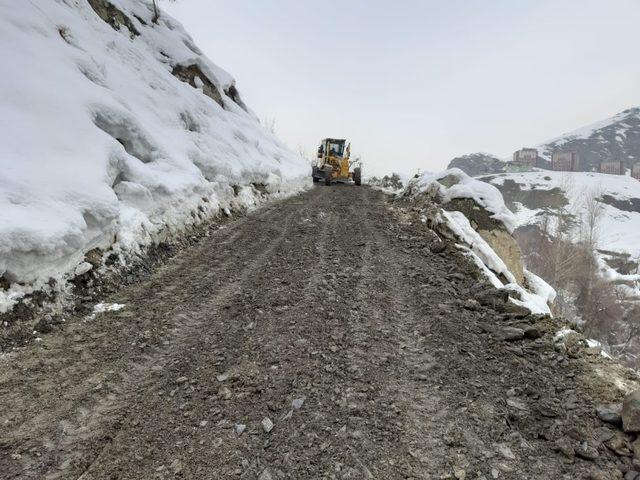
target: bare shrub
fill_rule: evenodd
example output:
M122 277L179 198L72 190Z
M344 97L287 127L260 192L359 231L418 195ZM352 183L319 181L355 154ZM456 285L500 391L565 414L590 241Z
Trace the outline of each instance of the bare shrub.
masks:
M621 342L628 345L634 339L628 340L627 336L636 337L640 332L626 327L624 303L616 286L601 276L598 261L597 251L600 240L600 231L605 208L598 200L601 196L601 189L591 189L583 191L581 202L571 210L565 208L545 212L536 230L526 232L517 236L519 243L525 254L528 267L547 281L557 290L558 295L554 308L554 312L567 318L576 324L581 325L588 336L598 339L605 345L613 345ZM562 188L566 191L575 188L570 177L565 177Z

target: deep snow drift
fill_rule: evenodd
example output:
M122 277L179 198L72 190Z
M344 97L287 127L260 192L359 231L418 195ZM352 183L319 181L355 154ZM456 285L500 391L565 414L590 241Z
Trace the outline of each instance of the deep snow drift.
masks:
M157 24L153 23L151 3L140 0L53 0L0 3L0 47L4 66L0 80L0 311L6 311L24 292L45 286L51 277L62 281L66 276L83 273L93 266L83 260L86 252L95 248L115 250L122 259L139 251L140 247L227 209L250 207L266 195L288 195L305 187L309 181L308 165L264 128L242 102L232 77L205 57L179 23L162 12Z

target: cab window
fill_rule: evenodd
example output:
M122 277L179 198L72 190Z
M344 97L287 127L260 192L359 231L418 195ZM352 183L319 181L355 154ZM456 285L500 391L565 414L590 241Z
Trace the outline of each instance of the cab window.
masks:
M344 149L344 144L340 143L331 143L330 146L331 153L340 156L342 156Z

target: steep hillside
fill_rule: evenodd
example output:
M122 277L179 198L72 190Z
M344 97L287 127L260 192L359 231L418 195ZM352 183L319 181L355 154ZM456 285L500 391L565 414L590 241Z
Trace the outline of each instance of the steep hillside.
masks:
M126 263L128 257L140 252L141 248L224 211L247 208L269 196L284 195L300 190L308 183L308 165L263 128L244 103L232 77L205 57L179 23L163 13L155 20L150 1L126 0L60 0L43 2L5 2L0 5L0 48L5 67L0 78L0 177L0 312L8 310L16 300L35 288L60 288L66 278L104 267L104 260Z
M545 213L557 213L564 211L576 217L584 214L585 202L595 197L602 209L598 230L598 245L602 250L623 255L636 260L640 257L640 181L628 177L586 172L559 172L537 171L535 172L512 173L483 178L499 188L509 206L516 216L518 227L539 224L544 218ZM572 232L574 240L578 240L580 232L576 228Z
M610 118L562 135L537 147L543 157L550 159L554 151L572 150L578 152L581 164L580 169L586 171L596 171L602 160L620 160L625 162L627 168L631 168L632 164L640 160L640 108L630 108Z
M589 334L607 345L613 353L633 364L640 353L640 266L640 182L630 177L586 172L562 172L537 171L533 172L503 174L481 178L500 189L508 205L515 215L517 227L515 235L532 270L554 286L559 293L556 307L561 314L582 325Z
M540 157L538 167L551 168L550 163L553 153L557 151L575 151L579 154L581 171L598 171L600 162L612 160L617 161L623 161L629 170L640 158L640 107L636 107L624 111L612 117L565 134L537 146ZM474 153L455 158L449 163L448 168L459 168L470 176L487 175L518 170L509 165L511 156L501 160L493 155L484 153Z

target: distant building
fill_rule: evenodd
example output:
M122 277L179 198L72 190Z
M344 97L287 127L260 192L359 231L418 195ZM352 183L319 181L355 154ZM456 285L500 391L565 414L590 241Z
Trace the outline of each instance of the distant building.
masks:
M538 162L538 153L537 149L533 148L523 148L513 153L513 159L512 163L522 166L529 167L536 167Z
M640 180L640 162L636 162L632 167L631 172L631 176L636 179L639 180Z
M600 163L599 169L600 173L603 173L615 175L624 175L626 171L625 167L624 162L620 161L604 161Z
M579 171L579 157L576 151L567 151L565 152L554 152L552 156L552 166L553 170L558 171Z

